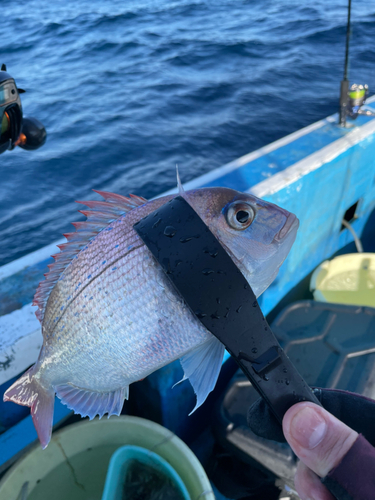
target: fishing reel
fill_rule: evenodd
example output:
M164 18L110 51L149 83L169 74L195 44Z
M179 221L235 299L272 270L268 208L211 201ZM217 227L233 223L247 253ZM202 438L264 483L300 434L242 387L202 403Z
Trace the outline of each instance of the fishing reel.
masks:
M0 154L7 150L11 150L18 146L26 150L36 150L45 143L47 135L46 130L42 123L33 117L27 118L23 117L22 105L20 95L26 91L18 88L12 76L7 73L6 65L2 64L0 72Z
M368 85L366 84L364 85L352 84L349 89L348 96L348 100L347 113L350 118L354 120L359 116L357 115L375 116L375 112L371 110L362 109L368 96Z
M349 88L348 81L342 81L342 95L340 101L340 124L345 126L347 117L354 120L360 115L375 117L375 111L368 109L363 109L367 98L369 89L367 84L363 85L354 83ZM343 83L346 88L343 89Z

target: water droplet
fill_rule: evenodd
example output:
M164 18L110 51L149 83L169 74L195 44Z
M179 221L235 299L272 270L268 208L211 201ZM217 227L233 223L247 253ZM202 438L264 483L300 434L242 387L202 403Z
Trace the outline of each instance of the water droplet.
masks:
M214 270L209 268L204 268L206 269L202 270L202 274L207 276L208 275L212 274L213 272L214 274Z
M256 300L255 300L252 305L252 307L257 307L258 304Z
M211 318L214 319L220 319L220 317L216 311L215 313L211 315Z
M195 315L200 319L201 319L207 316L208 315L204 313L200 310L196 310L198 311L195 311Z
M285 384L287 385L291 384L290 383L289 379L285 379Z
M155 218L160 214L158 212L154 212L154 213L153 217Z
M242 305L241 305L237 308L236 312L239 313L240 313L241 309L242 309Z
M193 238L197 239L200 238L200 234L195 235L189 236L188 236L184 238L180 238L180 242L183 243L185 243L192 240Z
M220 298L216 298L217 305L218 304L220 304L221 303Z
M221 270L219 270L218 269L217 274L226 274L225 271Z
M284 373L287 373L287 368L284 367L283 370Z
M263 378L265 381L269 381L269 377L266 375L265 374Z
M176 234L176 229L172 226L167 226L164 230L164 235L171 238Z
M154 229L158 227L162 221L162 219L160 218L153 224L152 228Z
M209 250L207 247L204 251L204 253L208 254L212 257L214 258L218 255L218 251L217 249Z
M179 259L175 261L175 267L179 266L183 261L180 259Z
M246 283L244 286L244 289L248 289L249 287L250 286Z
M228 318L229 312L229 310L225 313L224 318Z
M266 327L263 329L266 331L269 329Z
M252 353L256 354L258 351L258 349L254 347L255 348L252 348L251 352L252 350Z

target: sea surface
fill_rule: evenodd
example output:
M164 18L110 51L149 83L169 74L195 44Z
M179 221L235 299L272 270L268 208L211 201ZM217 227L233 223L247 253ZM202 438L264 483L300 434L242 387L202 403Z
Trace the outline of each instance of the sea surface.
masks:
M74 201L96 197L91 188L153 197L176 185L175 167L178 163L183 183L337 111L340 85L344 65L347 1L255 0L176 1L156 0L53 0L1 0L0 63L6 63L18 86L27 90L22 99L25 116L34 116L44 123L48 132L48 141L39 151L29 152L18 149L0 156L0 266L61 238L62 233L73 230L69 223L82 218ZM367 0L353 0L350 76L351 82L366 83L375 91L375 3Z

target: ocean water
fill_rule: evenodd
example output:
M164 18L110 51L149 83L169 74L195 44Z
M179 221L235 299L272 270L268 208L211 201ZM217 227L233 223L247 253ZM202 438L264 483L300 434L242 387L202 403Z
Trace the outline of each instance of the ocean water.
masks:
M73 200L93 198L92 188L152 197L175 185L175 164L179 165L183 182L207 172L336 111L345 53L346 0L303 2L299 0L216 0L211 2L202 0L79 0L72 2L65 0L1 0L0 63L4 62L19 86L28 90L22 97L25 116L34 116L44 123L48 132L47 144L35 153L18 149L0 156L0 266L54 241L73 229L69 222L82 219ZM375 91L375 3L363 0L353 0L350 81L369 84Z

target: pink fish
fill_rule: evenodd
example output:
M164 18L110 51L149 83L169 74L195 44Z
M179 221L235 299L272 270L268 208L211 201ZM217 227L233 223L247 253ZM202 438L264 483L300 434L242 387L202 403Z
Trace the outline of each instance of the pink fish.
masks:
M82 201L89 209L81 212L87 216L87 221L74 223L76 231L65 235L68 241L59 247L61 252L54 256L55 261L36 291L34 302L38 307L36 314L42 325L43 343L37 363L6 391L4 400L31 407L31 413L42 447L47 447L51 437L55 393L69 408L82 415L91 417L120 414L124 400L128 398L130 384L143 378L176 359L180 359L185 374L184 379L188 378L197 396L196 408L201 405L215 386L222 362L224 347L201 323L186 306L133 228L135 223L171 199L173 195L149 201L133 195L129 197L97 191L106 201ZM298 226L298 219L286 210L247 194L224 188L205 188L181 193L222 244L258 296L271 284L294 242Z

